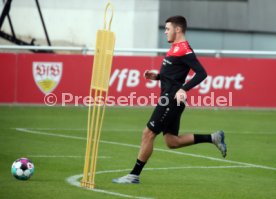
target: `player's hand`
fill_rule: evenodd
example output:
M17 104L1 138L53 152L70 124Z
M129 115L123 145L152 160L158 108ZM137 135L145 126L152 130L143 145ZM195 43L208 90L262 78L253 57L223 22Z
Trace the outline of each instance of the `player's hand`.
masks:
M144 76L146 79L155 80L157 79L157 74L154 72L147 70L146 72L145 70Z
M181 89L180 89L176 92L175 96L175 100L176 99L178 104L183 103L185 104L187 99L187 94L185 90Z

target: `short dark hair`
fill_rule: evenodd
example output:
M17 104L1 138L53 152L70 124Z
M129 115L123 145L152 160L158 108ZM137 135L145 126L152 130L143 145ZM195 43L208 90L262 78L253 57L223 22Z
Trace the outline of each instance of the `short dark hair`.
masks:
M177 16L173 16L168 18L166 21L166 23L171 22L174 26L178 26L181 27L183 33L185 33L187 28L187 23L185 17L178 15Z

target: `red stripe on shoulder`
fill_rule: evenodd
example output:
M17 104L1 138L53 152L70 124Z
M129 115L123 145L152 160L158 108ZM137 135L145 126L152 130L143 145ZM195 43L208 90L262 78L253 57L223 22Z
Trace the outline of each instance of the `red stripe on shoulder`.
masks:
M188 42L189 41L183 41L185 42L180 42L172 45L170 49L167 53L167 56L183 56L189 54L193 52Z

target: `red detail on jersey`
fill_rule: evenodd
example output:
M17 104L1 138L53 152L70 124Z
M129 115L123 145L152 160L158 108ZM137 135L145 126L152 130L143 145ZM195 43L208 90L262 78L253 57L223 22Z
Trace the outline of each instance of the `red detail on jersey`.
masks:
M167 53L167 56L183 56L189 54L193 52L188 42L189 41L185 41L181 42L173 44L172 45L170 49Z

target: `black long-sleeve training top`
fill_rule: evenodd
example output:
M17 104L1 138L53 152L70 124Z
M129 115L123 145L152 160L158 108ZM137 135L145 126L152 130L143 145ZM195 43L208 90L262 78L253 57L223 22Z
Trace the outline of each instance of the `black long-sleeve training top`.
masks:
M161 95L168 93L169 95L174 97L175 93L181 88L186 91L188 91L197 85L207 77L207 73L201 64L198 60L193 50L187 41L177 43L173 44L170 49L167 53L163 61L160 72L157 77L161 82ZM185 83L186 78L190 70L191 68L195 73L194 77L189 81Z

